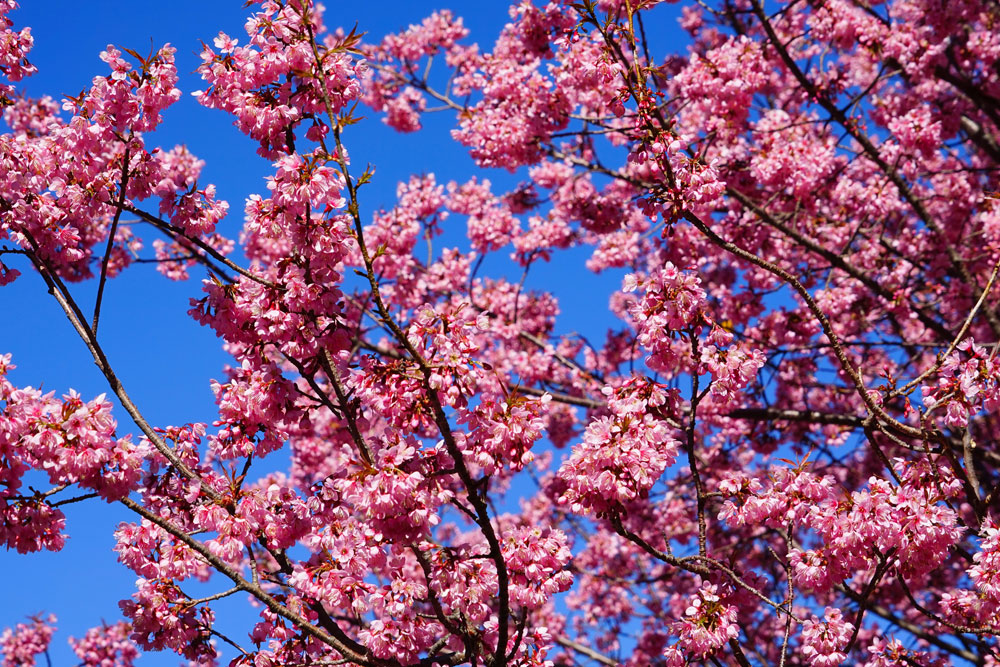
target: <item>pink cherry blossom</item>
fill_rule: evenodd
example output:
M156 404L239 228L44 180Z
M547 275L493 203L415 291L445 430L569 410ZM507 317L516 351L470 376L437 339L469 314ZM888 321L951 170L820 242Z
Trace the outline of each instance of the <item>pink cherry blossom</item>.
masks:
M14 628L5 629L0 636L0 651L3 655L3 667L34 667L38 660L37 655L47 652L55 630L56 617L51 614L44 618L40 616L30 619L30 623L20 623Z

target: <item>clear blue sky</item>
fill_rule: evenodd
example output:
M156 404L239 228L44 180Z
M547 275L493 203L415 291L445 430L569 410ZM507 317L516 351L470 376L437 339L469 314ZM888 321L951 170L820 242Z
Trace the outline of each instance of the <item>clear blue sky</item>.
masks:
M200 62L196 52L222 30L245 41L243 0L154 0L127 4L105 0L86 2L21 0L23 7L12 15L17 27L31 25L36 42L31 57L40 73L21 84L30 96L77 94L96 75L108 72L97 55L109 43L143 51L167 41L176 47L183 99L166 113L164 125L148 142L167 147L182 143L207 163L200 182L217 184L219 196L229 201L231 214L219 230L235 239L242 224L243 201L248 194L261 191L270 166L254 154L254 146L233 128L229 115L200 108L188 94L202 85L192 73ZM187 318L188 298L198 295L199 270L188 283L170 283L148 265L131 267L122 278L109 283L102 316L101 337L128 391L154 425L214 420L214 403L208 383L228 360L213 333ZM0 551L0 572L4 572L0 628L15 624L27 615L44 611L59 616L59 631L52 646L53 667L67 667L76 663L65 640L104 620L112 623L120 617L116 602L132 592L134 575L118 564L111 552L114 525L134 518L122 509L93 502L65 507L70 538L63 552L26 555ZM11 352L18 368L12 375L15 384L39 386L61 393L74 387L87 398L106 391L106 385L39 278L23 267L24 275L12 285L0 289L5 308L5 326L0 327L0 353ZM349 130L346 141L356 164L374 163L378 169L373 185L363 192L365 213L393 204L396 183L413 173L434 172L440 182L467 179L475 170L464 149L448 138L455 117L443 114L426 119L427 131L413 135L397 135L373 117ZM370 3L328 2L327 25L358 26L373 37L397 31L448 4L473 32L470 38L487 50L507 18L507 3L500 0L427 2L422 0L384 0ZM553 279L574 285L572 292L561 291L561 331L580 330L601 337L609 322L601 311L609 281L553 266L531 276L536 286ZM144 655L144 664L178 664L174 654ZM525 176L493 172L487 175L495 183L512 183ZM81 303L92 304L93 285L78 286ZM579 268L586 253L573 253ZM120 432L134 432L130 424L121 423ZM226 625L220 606L220 628ZM148 250L153 237L146 234Z

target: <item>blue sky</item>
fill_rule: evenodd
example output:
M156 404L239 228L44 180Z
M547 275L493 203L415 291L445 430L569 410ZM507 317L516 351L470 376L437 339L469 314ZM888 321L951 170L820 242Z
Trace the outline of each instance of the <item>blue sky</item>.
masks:
M195 75L201 41L210 42L220 29L245 41L243 0L177 0L128 4L101 0L84 3L22 0L23 7L12 15L17 27L31 25L36 42L31 58L40 71L21 85L30 96L78 94L94 76L108 71L97 55L110 43L144 52L167 41L176 47L183 99L166 113L164 125L148 141L168 148L181 142L207 163L200 183L216 183L220 197L230 201L231 213L219 230L235 239L242 224L243 199L262 190L270 166L254 154L254 145L231 126L231 116L199 107L189 94L202 86ZM188 283L173 283L160 278L150 265L139 265L108 285L101 323L101 338L129 393L154 425L213 420L215 407L208 383L228 361L212 331L199 326L186 315L189 297L198 295L199 270ZM52 647L53 667L65 667L77 663L65 640L101 622L118 620L117 600L130 596L135 575L116 563L112 553L114 525L134 518L121 509L92 502L65 507L70 538L63 552L23 555L0 551L0 571L4 572L3 603L0 607L0 629L38 612L57 614L60 628ZM15 384L39 386L61 393L73 387L89 398L108 389L89 356L37 276L19 265L25 274L15 284L1 288L7 326L0 327L0 353L11 352L18 369L11 374ZM376 164L374 183L363 191L364 214L394 204L395 184L413 173L434 172L439 182L464 180L477 171L463 149L448 138L455 117L442 114L425 118L426 131L413 135L398 135L373 117L350 128L345 138L355 164ZM610 322L601 313L609 286L609 279L590 276L579 267L587 253L573 252L574 269L551 266L533 273L528 284L540 286L551 279L575 289L559 291L563 313L558 329L581 331L600 338ZM328 3L327 24L350 29L356 23L372 36L398 31L448 3L387 0L375 3ZM473 39L488 51L501 26L508 20L507 3L497 0L479 2L451 0L451 9L464 18ZM145 664L176 664L179 659L172 654L143 656ZM496 183L512 183L525 176L493 171L486 176ZM81 304L93 304L93 284L75 288ZM147 252L154 237L146 229ZM121 423L120 432L134 431L129 424Z

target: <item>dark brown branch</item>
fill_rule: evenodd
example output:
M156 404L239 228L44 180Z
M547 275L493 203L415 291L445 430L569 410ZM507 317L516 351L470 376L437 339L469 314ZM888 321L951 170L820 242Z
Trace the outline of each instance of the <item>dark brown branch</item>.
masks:
M213 248L207 243L198 238L189 236L181 228L137 208L124 204L123 209L135 215L175 238L178 238L195 246L217 261L239 274L253 281L270 288L280 290L280 286L262 277L257 275L233 262ZM218 271L205 256L196 254L195 258L211 270Z
M31 234L22 230L33 249L29 256L48 288L75 330L90 352L98 368L103 374L111 389L134 422L159 452L185 477L199 482L203 493L213 499L219 498L217 492L212 488L200 480L199 476L185 463L150 425L130 398L110 364L104 351L98 342L94 333L87 324L82 312L66 286L48 262L41 257L37 243Z
M382 298L371 255L365 242L363 226L360 216L356 184L351 176L342 145L341 125L335 113L325 86L320 86L320 92L337 147L334 157L344 178L349 197L348 210L354 224L355 236L365 267L365 273L377 312L394 337L416 363L423 375L423 384L433 411L436 424L476 514L476 522L488 544L490 557L496 567L498 583L498 609L497 646L490 663L497 667L505 664L509 630L510 607L509 576L497 533L492 524L488 506L466 465L436 391L431 386L432 369L391 316ZM316 66L323 71L323 62L308 15L303 8L303 23L307 31Z
M122 162L122 172L119 196L112 222L110 227L105 251L102 260L99 282L96 296L91 328L96 338L98 330L99 320L110 258L125 199L127 186L129 179L129 171L130 149L126 147Z

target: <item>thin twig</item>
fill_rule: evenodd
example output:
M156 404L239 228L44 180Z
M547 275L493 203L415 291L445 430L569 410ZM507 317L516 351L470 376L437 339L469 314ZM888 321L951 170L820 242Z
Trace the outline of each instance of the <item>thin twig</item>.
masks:
M97 334L103 296L106 283L109 263L114 241L124 204L129 175L130 148L126 147L123 157L119 196L114 215L110 228L105 252L102 260L100 276L94 309L91 328L95 336Z

